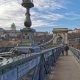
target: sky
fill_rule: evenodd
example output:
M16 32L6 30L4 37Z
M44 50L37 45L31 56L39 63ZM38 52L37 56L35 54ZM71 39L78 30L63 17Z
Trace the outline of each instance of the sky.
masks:
M54 29L52 28L67 28L69 29L80 28L80 0L33 0L34 6L34 7L30 9L31 18L32 24L31 28L37 29L35 30L37 31L46 31L50 32ZM22 1L23 0L0 0L0 27L6 29L10 29L11 24L14 23L15 23L17 29L21 29L25 27L24 24L26 10L22 5L21 7Z

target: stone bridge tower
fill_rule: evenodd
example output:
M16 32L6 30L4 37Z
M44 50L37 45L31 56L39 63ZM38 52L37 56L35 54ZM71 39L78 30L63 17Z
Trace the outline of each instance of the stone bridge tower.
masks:
M54 28L53 31L53 36L54 38L53 43L54 45L63 44L68 44L67 33L68 35L68 28Z

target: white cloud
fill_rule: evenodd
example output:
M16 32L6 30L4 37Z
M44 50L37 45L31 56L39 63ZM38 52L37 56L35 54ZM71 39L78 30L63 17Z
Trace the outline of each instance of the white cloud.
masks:
M51 13L53 14L44 15L46 16L43 15L42 17L48 20L50 20L55 21L60 19L64 17L63 15L57 14Z
M66 8L65 4L65 0L35 0L33 1L34 3L34 8L31 9L31 13L32 25L33 23L32 27L36 27L40 26L38 27L44 26L48 26L46 25L52 26L56 26L53 22L53 24L49 22L52 21L56 21L61 19L65 17L64 16L60 14L56 13L49 12L51 11L49 10L54 10L59 9ZM21 6L22 0L0 0L0 26L4 28L4 27L8 27L14 22L16 25L21 27L22 25L23 27L25 15L26 11L26 9ZM40 11L42 12L40 13L35 10L35 9L39 10ZM44 13L45 12L47 13Z
M5 27L5 26L9 27L13 22L18 25L19 25L24 24L22 23L24 20L24 14L25 10L23 8L20 4L16 2L16 0L13 1L9 0L3 0L1 1L0 2L1 2L0 5L0 11L1 9L0 14L0 26ZM21 11L22 9L22 13ZM20 23L21 23L21 24L20 24Z
M56 21L61 19L64 18L64 15L60 15L62 14L48 12L47 14L36 12L33 10L31 12L31 17L32 21L39 20L43 20L41 21L45 20L43 21L47 22L49 21L50 24L50 21Z
M73 12L69 12L71 13L65 13L65 19L69 20L73 20L80 19L80 14L77 14Z
M64 0L34 0L34 2L35 8L36 8L42 11L42 10L51 9L55 9L53 10L58 9L64 8L66 7L62 5L64 5L63 2L64 4Z
M51 23L47 22L44 20L36 20L32 21L33 23L32 22L32 27L51 27L58 26L58 25Z

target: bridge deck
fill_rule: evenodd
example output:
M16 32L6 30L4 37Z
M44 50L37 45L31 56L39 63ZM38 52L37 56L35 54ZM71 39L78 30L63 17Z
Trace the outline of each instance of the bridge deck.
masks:
M68 56L64 56L66 55L60 57L57 62L56 65L50 74L48 74L47 79L48 80L80 80L80 65L74 56L71 51L69 51L69 55Z

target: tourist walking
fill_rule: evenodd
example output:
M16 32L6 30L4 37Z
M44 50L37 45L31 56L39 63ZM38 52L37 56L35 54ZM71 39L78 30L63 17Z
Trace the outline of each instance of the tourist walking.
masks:
M68 56L68 53L69 47L66 43L65 47L65 51L67 56Z
M64 46L62 46L62 54L64 57Z

